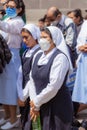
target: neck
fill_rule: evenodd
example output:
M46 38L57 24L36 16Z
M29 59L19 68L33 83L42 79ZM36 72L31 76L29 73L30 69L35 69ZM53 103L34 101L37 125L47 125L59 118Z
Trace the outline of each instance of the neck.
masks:
M45 55L47 55L54 47L55 49L55 46L51 46L51 49L50 47L48 51L44 51Z

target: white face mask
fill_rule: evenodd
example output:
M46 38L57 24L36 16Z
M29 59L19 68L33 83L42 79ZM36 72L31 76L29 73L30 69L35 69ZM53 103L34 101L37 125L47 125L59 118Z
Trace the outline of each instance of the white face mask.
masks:
M49 50L50 46L50 42L46 39L45 38L41 38L39 41L39 44L42 50L45 51Z

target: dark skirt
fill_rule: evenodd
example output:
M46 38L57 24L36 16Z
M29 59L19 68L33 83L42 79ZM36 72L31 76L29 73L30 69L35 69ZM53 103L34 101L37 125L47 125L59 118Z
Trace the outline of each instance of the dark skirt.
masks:
M30 119L30 114L28 114L28 118L27 122L26 122L24 127L23 130L32 130L32 123Z
M54 111L53 113L48 105L47 109L45 106L41 111L40 116L41 116L41 120L42 130L71 130L71 122L64 122L60 119L58 115L54 114Z

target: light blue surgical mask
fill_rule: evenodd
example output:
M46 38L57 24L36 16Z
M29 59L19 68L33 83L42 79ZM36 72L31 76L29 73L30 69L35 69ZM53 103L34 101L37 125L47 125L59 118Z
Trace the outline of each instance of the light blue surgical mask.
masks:
M17 15L16 8L12 8L8 7L7 9L6 7L6 12L7 16L11 18L15 18Z

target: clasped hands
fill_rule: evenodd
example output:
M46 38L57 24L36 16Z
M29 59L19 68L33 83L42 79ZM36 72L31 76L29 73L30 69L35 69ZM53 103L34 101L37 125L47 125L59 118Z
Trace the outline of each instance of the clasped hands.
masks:
M35 106L33 102L34 101L30 101L30 116L31 120L36 121L36 120L39 115L39 111L35 110L36 107Z
M83 44L85 45L79 46L79 50L83 52L87 52L87 44Z
M39 111L35 110L36 107L35 106L33 102L34 101L31 101L29 102L30 106L30 116L31 120L36 121L36 119L39 115ZM19 98L18 101L18 105L22 107L24 107L26 102L25 100L25 102L20 100Z

